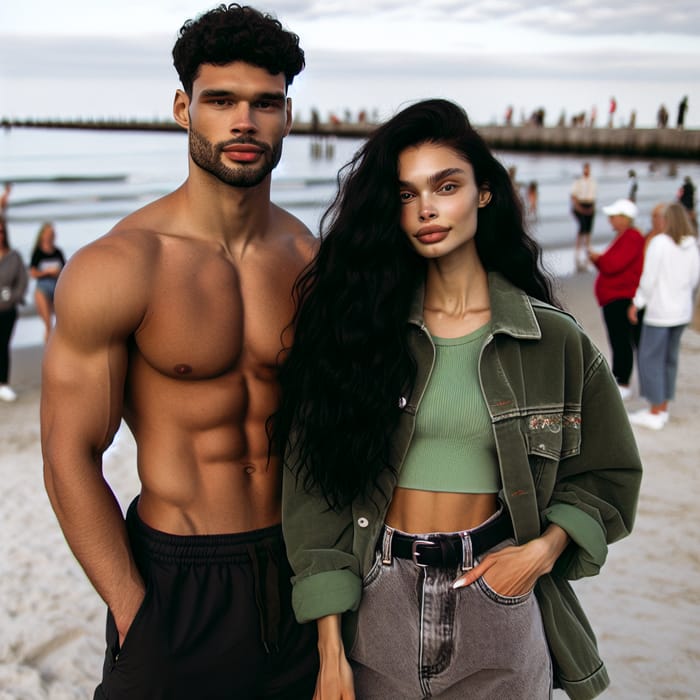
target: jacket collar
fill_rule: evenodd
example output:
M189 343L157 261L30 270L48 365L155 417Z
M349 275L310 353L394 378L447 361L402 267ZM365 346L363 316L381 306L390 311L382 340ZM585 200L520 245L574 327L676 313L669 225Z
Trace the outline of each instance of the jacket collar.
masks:
M489 272L488 277L489 294L491 307L491 334L501 333L524 339L540 339L542 334L533 309L532 301L527 294L510 282L498 272ZM416 291L412 302L408 322L423 328L425 327L423 312L425 285L423 282Z

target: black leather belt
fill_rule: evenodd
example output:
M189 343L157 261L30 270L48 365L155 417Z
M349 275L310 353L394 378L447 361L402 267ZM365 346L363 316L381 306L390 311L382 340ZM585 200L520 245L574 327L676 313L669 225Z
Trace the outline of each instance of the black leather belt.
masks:
M392 556L405 559L412 559L417 566L452 567L461 565L463 560L463 547L462 538L458 535L433 535L424 539L419 537L402 534L394 532L392 536L391 552ZM504 510L496 519L474 530L469 532L473 555L477 556L505 540L513 537L512 524L508 513Z

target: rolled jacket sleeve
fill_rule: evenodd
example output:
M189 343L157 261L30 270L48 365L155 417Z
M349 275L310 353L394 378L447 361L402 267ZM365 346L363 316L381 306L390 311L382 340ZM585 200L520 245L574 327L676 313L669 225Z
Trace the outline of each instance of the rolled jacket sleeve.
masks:
M332 614L338 614L357 609L361 597L362 585L359 562L353 552L353 523L351 507L335 510L330 508L321 494L307 491L304 484L304 479L285 467L283 476L282 509L283 532L289 560L294 573L292 601L296 617L301 624Z
M619 391L603 357L598 355L587 373L584 383L581 417L581 448L579 453L560 462L557 479L550 503L542 512L543 522L557 524L567 532L572 542L555 566L555 572L572 580L597 574L606 560L608 544L627 536L631 531L635 518L642 468L636 444Z

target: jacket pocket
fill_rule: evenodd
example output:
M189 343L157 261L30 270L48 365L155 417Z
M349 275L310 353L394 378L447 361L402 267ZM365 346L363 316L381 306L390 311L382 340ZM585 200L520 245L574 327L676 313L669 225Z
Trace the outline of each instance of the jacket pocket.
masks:
M524 418L524 433L529 454L538 456L557 461L580 453L581 429L581 416L579 412L554 412L552 413L533 413Z
M581 446L581 417L579 412L532 413L524 418L523 432L530 465L537 494L537 503L544 504L549 502L555 483L560 460L579 454Z

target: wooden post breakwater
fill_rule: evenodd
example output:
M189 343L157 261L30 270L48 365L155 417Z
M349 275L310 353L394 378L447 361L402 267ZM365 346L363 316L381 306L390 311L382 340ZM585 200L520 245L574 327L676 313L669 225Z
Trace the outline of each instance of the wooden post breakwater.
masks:
M660 157L687 160L700 160L700 130L688 130L669 128L601 128L557 126L553 127L525 125L517 126L485 126L476 127L489 145L496 150L551 153L565 153L585 155L607 155L656 158ZM20 119L2 118L0 125L6 129L17 128L37 128L150 131L183 131L173 120L109 119ZM294 122L292 133L319 137L364 138L379 125L366 122L341 123L324 122L316 124L309 122Z

